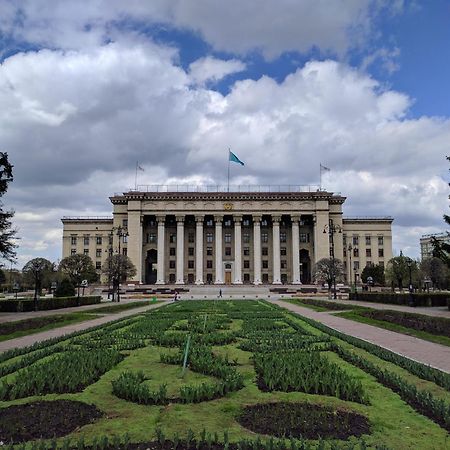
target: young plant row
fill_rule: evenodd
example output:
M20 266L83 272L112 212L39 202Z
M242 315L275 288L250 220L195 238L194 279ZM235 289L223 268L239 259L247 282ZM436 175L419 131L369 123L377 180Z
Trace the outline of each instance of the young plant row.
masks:
M93 383L123 359L123 355L116 351L103 349L99 350L90 350L68 351L42 362L31 366L18 372L14 380L9 383L0 381L0 400L13 400L35 395L43 395L51 393L59 393L78 392Z
M302 320L323 332L327 334L338 338L356 347L358 347L388 362L392 363L401 367L417 377L433 382L450 392L450 374L412 360L371 343L362 340L342 333L320 323L302 316Z
M407 382L400 376L388 370L381 368L364 358L335 344L333 350L344 360L360 368L376 378L378 382L398 393L400 397L414 409L420 413L428 417L443 428L450 432L450 404L441 399L436 399L430 391L417 389L416 386Z
M105 436L95 437L91 442L87 442L82 434L78 439L65 438L60 445L55 439L48 441L36 441L30 444L23 443L19 446L9 445L2 447L6 450L127 450L143 450L147 449L158 450L366 450L370 449L363 440L342 443L335 441L331 441L320 439L315 442L303 439L278 439L272 438L264 439L259 436L255 439L242 439L236 442L230 442L227 430L220 435L216 432L212 433L203 430L196 435L190 428L184 436L177 433L168 437L161 429L157 429L154 441L138 444L132 443L128 434L121 436L115 435L111 437ZM382 444L369 447L374 450L391 450Z
M150 405L163 405L168 403L167 390L167 384L161 384L157 390L152 390L146 385L142 384L146 379L144 374L142 371L136 372L126 371L121 373L117 379L112 381L112 391L114 395L120 398L136 403Z
M368 397L360 381L353 378L339 367L317 352L306 352L296 350L292 351L271 353L255 353L254 358L255 370L258 376L258 385L263 390L272 391L277 390L285 392L299 391L311 394L330 395L341 399L369 405Z

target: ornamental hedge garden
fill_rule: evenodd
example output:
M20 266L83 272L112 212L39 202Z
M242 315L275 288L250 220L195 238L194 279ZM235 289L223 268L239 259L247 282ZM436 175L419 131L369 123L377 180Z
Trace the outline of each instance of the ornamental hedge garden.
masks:
M71 335L0 354L0 439L3 448L36 449L303 449L331 450L370 449L444 449L450 443L450 375L428 367L363 341L344 335L315 322L263 301L210 301L176 302L152 311Z

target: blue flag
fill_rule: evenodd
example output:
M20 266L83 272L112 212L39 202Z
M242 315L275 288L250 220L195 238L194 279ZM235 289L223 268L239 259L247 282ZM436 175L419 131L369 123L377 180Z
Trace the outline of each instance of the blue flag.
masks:
M233 152L229 151L229 161L238 163L239 164L243 166L244 166L244 164Z

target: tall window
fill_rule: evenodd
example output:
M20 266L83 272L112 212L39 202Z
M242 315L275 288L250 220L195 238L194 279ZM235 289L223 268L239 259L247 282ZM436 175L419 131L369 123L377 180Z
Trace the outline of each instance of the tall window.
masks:
M309 243L310 239L310 237L309 233L300 233L299 235L299 239L301 243Z
M225 247L225 255L227 256L231 256L231 247Z
M96 236L96 244L98 245L102 245L102 237L100 236Z
M207 227L211 227L214 226L214 221L212 219L208 219L207 221L206 219L206 225Z
M281 247L280 250L281 255L284 256L288 253L287 252L286 247Z
M170 247L169 251L169 255L171 256L175 256L176 254L176 248L174 247Z
M89 245L89 235L84 235L83 242L84 240L84 244L85 246Z
M75 255L76 253L76 249L71 249L71 255Z
M122 250L122 254L125 256L127 256L127 248L123 248Z
M248 219L244 219L243 222L243 226L250 226L250 220Z
M176 234L172 233L169 236L169 242L171 243L175 243L176 241Z
M280 232L280 242L281 242L285 243L287 239L287 237L286 232Z
M371 236L365 236L365 240L366 246L370 246L371 244Z
M262 263L262 268L264 269L268 269L268 260L263 260Z
M250 241L250 234L248 233L243 233L243 242L245 243L249 243Z
M157 239L157 238L156 234L152 233L148 233L147 236L147 242L150 243L155 243Z
M77 237L75 236L71 236L71 245L76 245L77 243Z
M384 250L383 248L379 248L378 251L378 256L380 257L384 257Z
M89 255L89 249L84 249L84 255Z
M245 247L244 246L243 251L244 256L249 256L250 254L250 249L249 247Z
M209 268L209 269L213 267L213 261L211 260L207 260L207 268Z
M367 249L366 250L366 257L371 257L371 249L369 248Z
M213 248L211 247L207 247L207 249L206 253L208 256L212 256L213 254Z
M193 260L189 260L188 263L188 267L189 269L193 269L194 267L194 262Z
M128 221L127 219L123 219L122 223L123 227L123 228L127 228L128 226Z
M188 242L190 243L194 243L195 236L194 233L190 233L192 232L188 233Z
M206 242L208 243L212 243L213 241L213 233L209 232L207 232L206 235Z
M346 247L347 243L347 236L344 232L343 237L343 246Z
M354 258L355 257L359 257L359 250L358 248L354 248L353 251Z
M176 264L175 260L171 260L170 262L169 260L169 268L174 269L176 265Z
M225 220L224 221L224 226L227 227L231 227L232 223L231 219L227 219Z
M100 249L96 249L96 257L99 258L102 256L102 250Z
M123 238L123 243L128 243L128 235L124 235Z
M382 236L378 236L378 244L379 246L383 246L384 244L384 237Z
M261 239L263 243L267 243L268 241L268 233L264 232L262 233L261 234Z
M194 256L194 249L193 247L189 247L188 250L188 255L190 256Z
M96 270L100 270L101 268L101 261L96 261Z
M227 243L231 243L231 233L225 233L224 236L224 242Z
M359 270L359 261L354 261L353 264L354 268L353 266L354 270Z
M250 269L250 261L248 260L244 260L244 268L248 269L249 267Z
M263 256L267 256L268 254L268 247L263 247L262 250L262 254Z
M353 237L353 244L354 246L357 245L355 246L359 245L359 236L355 235Z

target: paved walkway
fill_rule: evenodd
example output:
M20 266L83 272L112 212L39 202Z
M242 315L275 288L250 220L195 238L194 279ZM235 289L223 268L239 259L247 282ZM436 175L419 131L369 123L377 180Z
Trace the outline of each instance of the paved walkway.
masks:
M289 310L322 323L333 329L375 344L416 361L432 366L445 372L450 373L450 347L426 341L421 339L353 321L335 316L329 312L317 312L307 308L281 301L269 300L273 303Z
M0 353L15 348L21 348L29 346L35 343L47 340L53 338L71 334L71 333L83 330L87 330L90 328L140 313L157 308L165 304L166 302L146 306L141 308L136 308L118 313L114 314L109 314L99 318L50 330L44 332L32 334L18 338L0 342Z
M379 310L393 310L411 313L421 314L429 316L439 317L450 318L450 310L446 307L412 307L403 305L399 305L376 303L359 301L351 300L340 300L342 299L335 300L322 297L316 299L321 300L330 301L342 304L354 305L359 306L371 308ZM301 301L301 298L298 299Z

